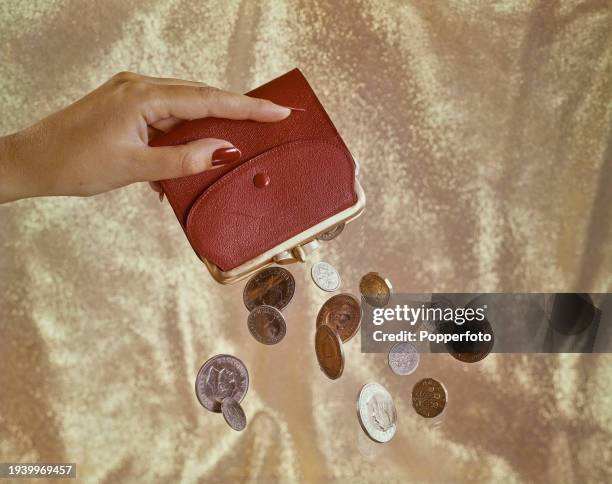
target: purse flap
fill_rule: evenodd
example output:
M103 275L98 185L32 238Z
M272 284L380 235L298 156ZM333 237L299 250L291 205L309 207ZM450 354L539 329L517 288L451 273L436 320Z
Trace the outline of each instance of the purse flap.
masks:
M225 175L205 190L193 204L186 221L186 233L195 251L202 257L215 264L224 272L236 267L356 203L354 162L342 144L336 139L326 140L304 140L285 144L273 148L245 162Z

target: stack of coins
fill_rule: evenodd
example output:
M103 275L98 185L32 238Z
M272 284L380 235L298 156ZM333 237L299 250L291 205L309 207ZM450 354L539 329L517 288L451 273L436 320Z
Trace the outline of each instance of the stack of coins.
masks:
M281 267L270 267L260 271L249 280L244 289L243 300L249 314L247 321L249 331L258 342L267 345L275 345L283 339L287 331L285 319L281 311L289 304L295 294L295 281L290 272ZM248 390L249 378L247 369L242 361L234 356L222 354L208 359L199 370L196 380L196 394L201 405L211 412L222 413L227 424L234 430L241 431L246 427L247 418L241 404ZM342 293L331 296L321 307L316 318L315 349L318 362L325 375L332 380L342 376L345 364L343 345L354 337L359 330L362 316L360 301L350 294ZM360 426L368 437L375 442L382 443L390 441L397 431L397 416L393 398L383 386L377 383L368 383L362 387L357 399L357 413ZM443 413L448 399L444 386L437 380L425 377L415 384L412 391L412 405L418 415L432 420ZM359 288L363 300L371 306L384 307L388 305L392 294L391 282L378 273L370 271L361 278ZM413 344L406 342L394 344L388 355L389 368L397 375L411 375L417 370L420 360L419 352ZM311 269L312 281L321 289L327 292L333 292L339 289L341 282L340 274L333 266L325 262L317 262ZM461 347L450 353L462 361L478 361L488 354L489 348L468 357ZM321 235L319 240L332 240L344 229L342 224Z
M262 270L255 274L246 284L243 294L243 300L246 307L250 312L247 321L248 328L253 337L262 344L271 345L279 343L284 337L286 333L286 322L281 310L287 306L292 299L295 291L295 280L289 271L280 267L271 267Z
M227 424L236 431L242 431L246 426L246 415L240 404L246 395L249 384L249 375L246 367L241 360L231 355L221 354L212 357L204 363L197 374L195 386L196 395L201 405L211 412L222 413Z

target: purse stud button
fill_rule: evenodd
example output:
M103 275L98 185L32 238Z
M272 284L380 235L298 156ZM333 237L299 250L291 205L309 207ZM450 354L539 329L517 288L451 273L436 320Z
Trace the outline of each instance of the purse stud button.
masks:
M258 188L263 188L269 185L270 181L270 177L265 173L259 173L254 176L253 181L254 185Z

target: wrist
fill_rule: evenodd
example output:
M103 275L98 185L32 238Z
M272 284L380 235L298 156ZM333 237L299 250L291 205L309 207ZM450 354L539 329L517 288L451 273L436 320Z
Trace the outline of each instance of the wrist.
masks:
M37 196L36 179L42 176L42 172L38 175L31 173L27 152L27 142L23 137L21 131L7 136L0 137L0 203L8 202L30 197Z

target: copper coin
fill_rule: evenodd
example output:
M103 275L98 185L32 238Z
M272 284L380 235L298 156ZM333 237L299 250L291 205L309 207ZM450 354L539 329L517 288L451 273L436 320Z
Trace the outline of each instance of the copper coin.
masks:
M340 223L340 224L336 226L324 233L319 235L317 238L322 241L330 241L337 237L337 236L341 234L344 229L345 225L345 223Z
M342 374L344 366L344 356L341 339L337 332L327 325L322 325L317 328L315 336L315 349L320 368L330 379L338 379Z
M277 309L271 306L260 306L253 309L248 316L248 328L253 337L261 343L268 345L272 345L276 344L282 340L286 333L286 322L281 312Z
M242 401L248 389L249 383L249 377L247 369L243 362L239 359L233 356L225 354L221 354L211 358L204 363L197 374L195 388L197 397L200 403L207 409L214 412L221 412L221 401L227 397L231 397L238 402Z
M419 415L428 418L432 418L437 416L442 413L445 407L447 399L446 391L440 382L431 378L425 378L415 384L412 391L412 403L415 410Z
M244 303L248 310L252 311L255 307L265 305L274 307L280 310L287 306L293 297L295 290L295 280L289 271L280 267L271 267L262 270L255 274L247 283L244 289L243 296Z
M337 332L343 342L350 340L357 332L360 326L361 316L361 310L359 301L350 294L340 294L332 297L325 302L319 311L316 322L317 328L322 325L328 325Z
M246 426L246 416L243 409L237 401L230 397L225 397L221 403L221 411L226 422L231 428L237 431L243 430Z
M447 322L440 326L439 332L454 334L461 336L467 333L478 334L487 334L491 336L491 341L451 341L446 344L447 351L456 359L465 363L474 363L483 360L492 350L494 343L494 335L491 325L486 318L481 321L475 320L458 325L452 321Z
M390 282L379 274L375 272L370 272L362 277L359 286L360 292L362 296L370 306L383 307L388 304L391 294L392 287Z

